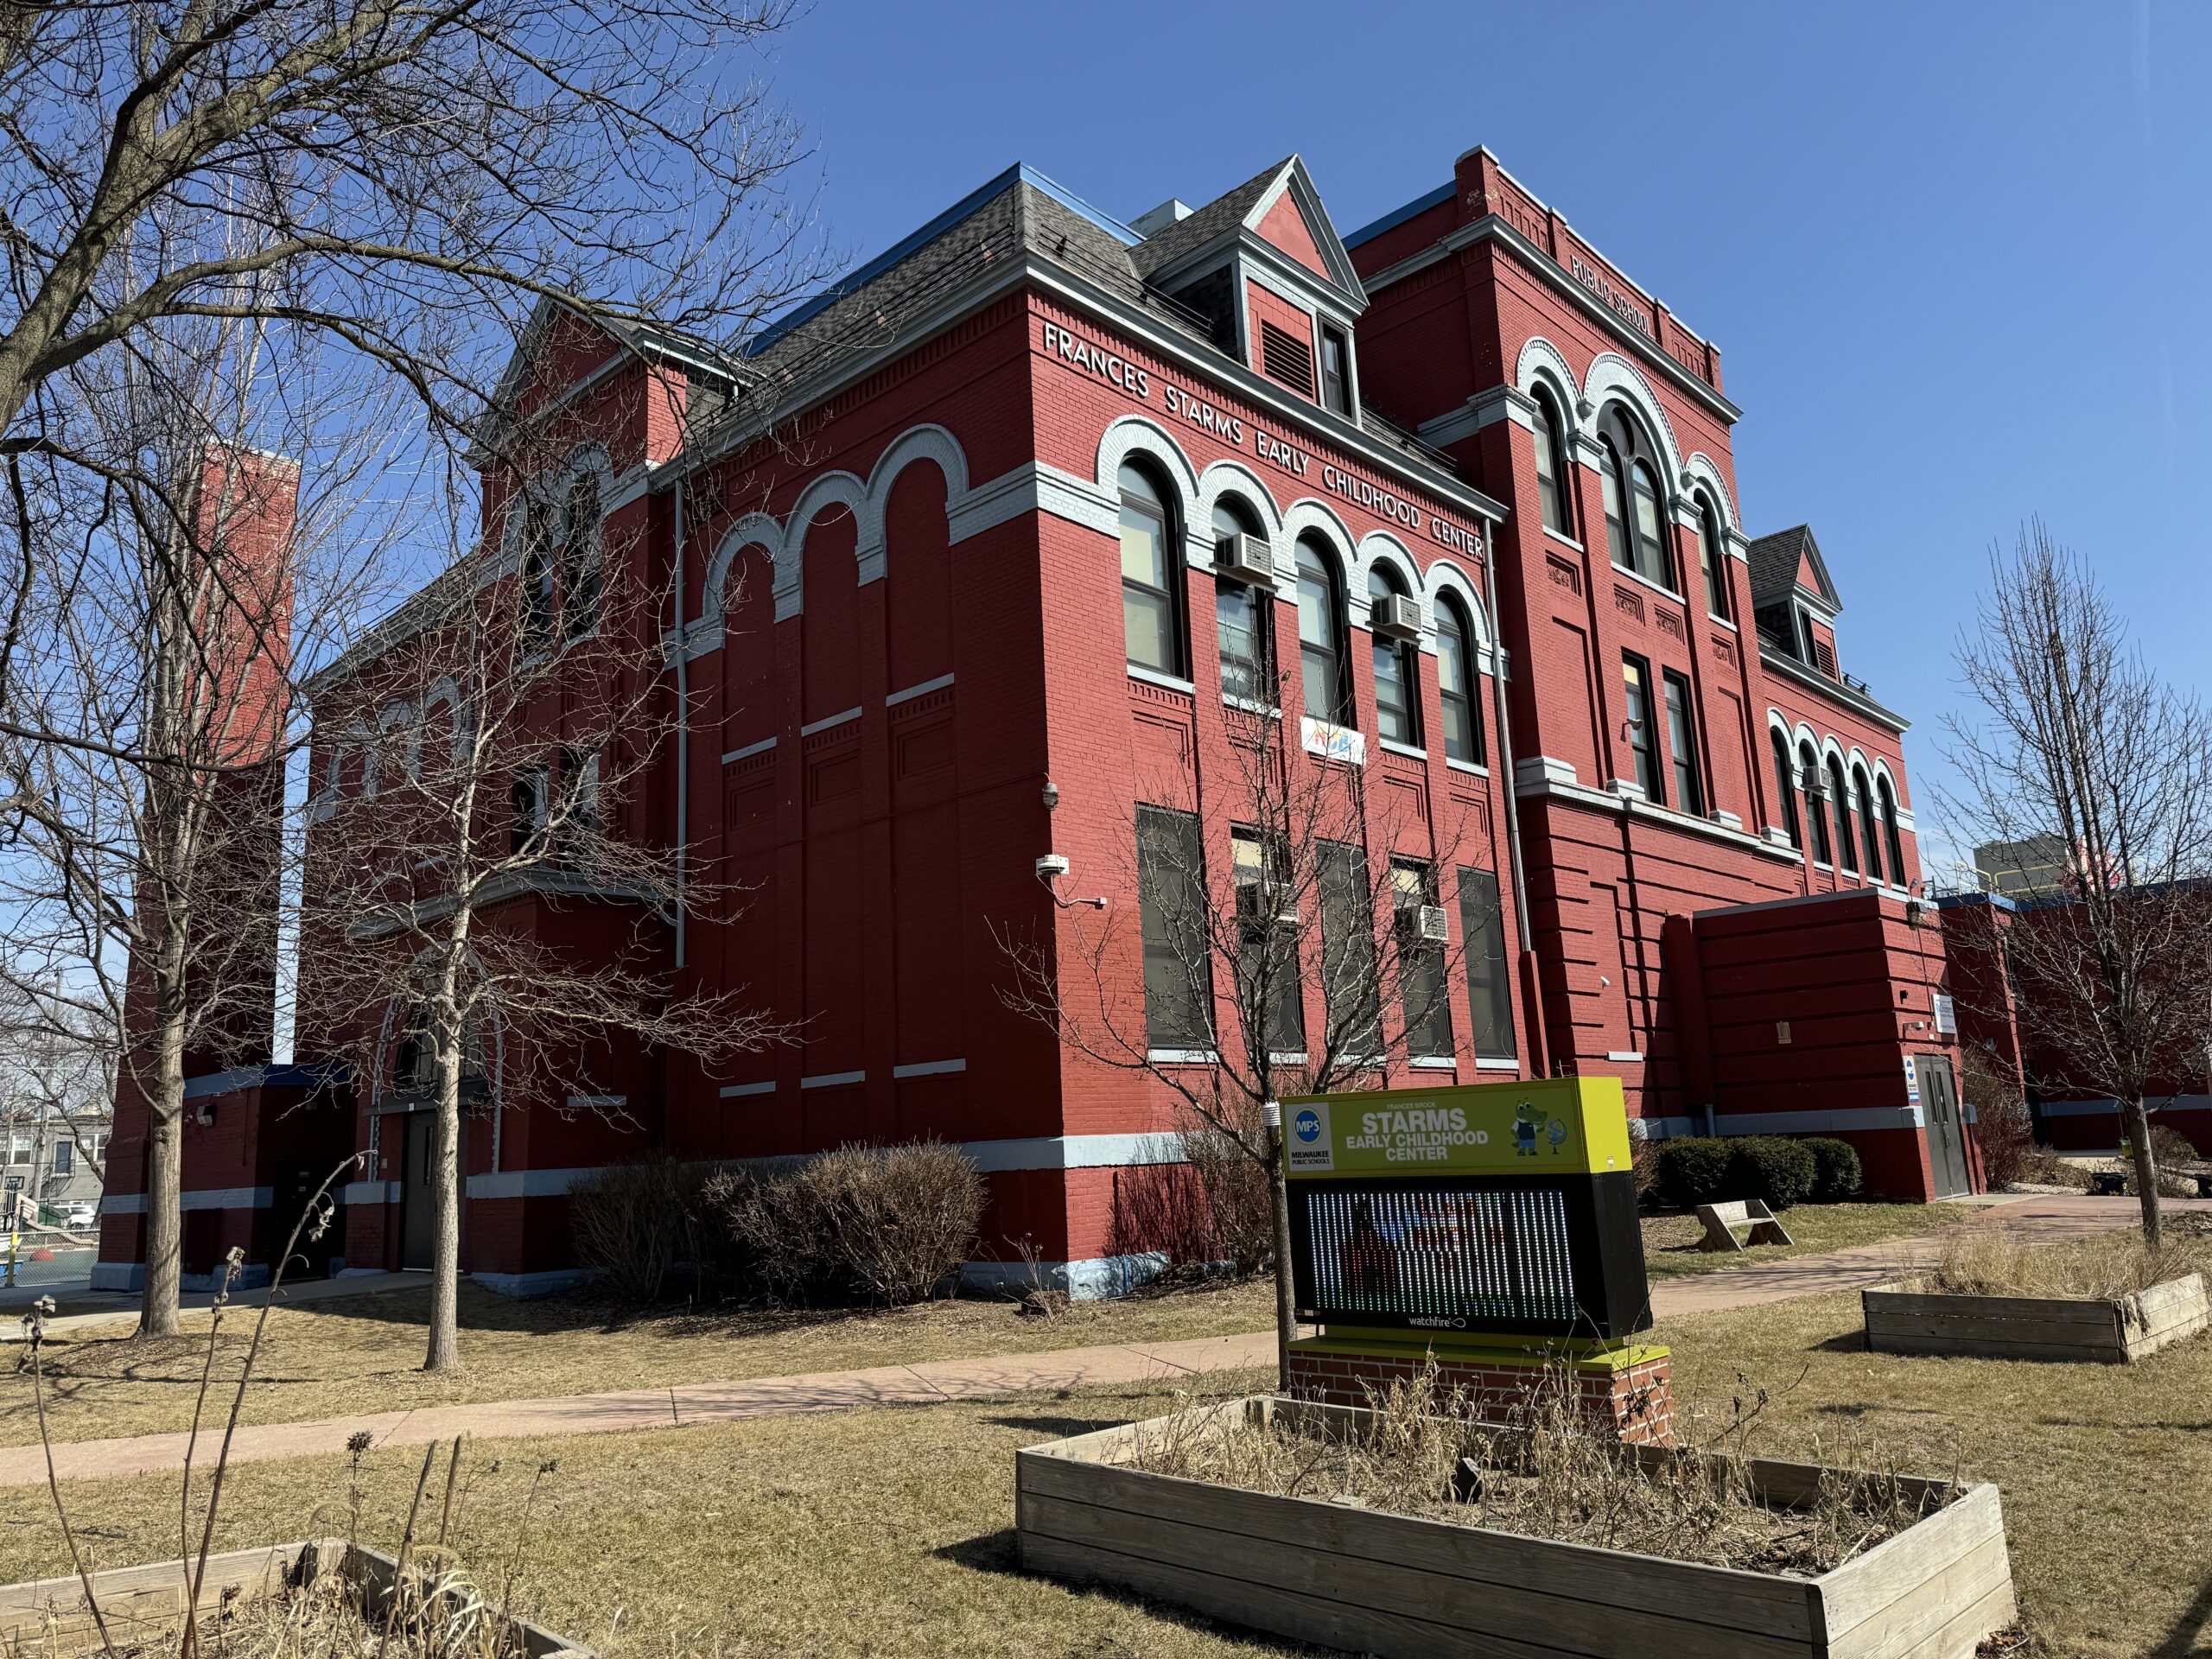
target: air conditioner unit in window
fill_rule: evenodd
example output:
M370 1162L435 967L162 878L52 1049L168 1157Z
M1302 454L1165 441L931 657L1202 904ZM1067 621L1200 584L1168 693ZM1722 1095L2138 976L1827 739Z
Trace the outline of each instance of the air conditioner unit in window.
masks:
M1271 551L1267 543L1259 537L1239 533L1222 536L1216 541L1215 568L1217 574L1252 586L1272 588L1274 582Z
M1446 943L1449 938L1447 912L1442 906L1421 905L1416 906L1408 906L1400 912L1400 921L1408 936L1426 943Z
M1420 609L1416 601L1404 595L1390 594L1376 598L1371 601L1370 623L1371 632L1381 637L1408 640L1418 639L1421 630Z

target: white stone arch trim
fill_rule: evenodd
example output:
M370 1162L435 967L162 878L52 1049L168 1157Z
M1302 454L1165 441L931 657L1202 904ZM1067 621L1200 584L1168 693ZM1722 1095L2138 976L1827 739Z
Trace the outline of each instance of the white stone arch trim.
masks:
M933 422L908 428L891 442L871 470L867 486L867 512L861 517L859 538L860 582L862 585L884 578L887 568L888 498L899 475L912 462L926 460L936 463L945 480L947 519L971 492L963 447L949 429Z
M1120 416L1107 426L1100 440L1094 482L1103 496L1110 500L1119 499L1118 474L1122 464L1138 454L1148 456L1159 463L1180 498L1179 505L1185 517L1186 532L1198 500L1198 473L1173 436L1154 422L1141 416Z
M1280 569L1283 545L1283 516L1262 480L1248 467L1237 461L1224 459L1210 464L1198 481L1193 521L1211 533L1211 515L1224 496L1233 497L1256 512L1269 545L1272 563Z
M1357 544L1351 580L1361 623L1367 621L1371 605L1368 591L1369 580L1376 567L1389 568L1396 576L1408 596L1414 599L1421 612L1421 632L1418 644L1424 652L1434 652L1433 614L1420 563L1397 537L1384 531L1370 531Z
M784 527L773 516L759 511L746 514L721 537L705 574L701 614L687 629L704 636L703 650L717 649L726 624L728 582L739 556L747 547L760 546L766 550L778 584L787 563L783 556ZM779 607L778 620L784 614Z
M459 751L466 739L466 714L459 685L450 676L441 675L426 687L419 702L420 717L410 725L407 753L407 766L410 777L420 779L423 750L433 714L442 705L448 710L449 755Z
M803 567L805 539L814 520L834 506L842 505L853 513L856 525L856 552L865 563L870 521L868 486L852 473L841 469L817 475L805 485L785 522L782 540L777 552L775 582L775 620L779 622L803 612ZM876 541L880 558L880 531Z
M1681 474L1685 496L1700 491L1711 497L1731 551L1743 533L1733 499L1718 465L1702 451L1694 453L1682 463Z
M1300 539L1311 532L1327 546L1336 560L1345 587L1347 623L1365 628L1367 613L1363 589L1353 580L1361 569L1355 541L1341 518L1326 504L1316 498L1306 497L1294 501L1284 511L1277 569L1278 582L1294 597L1296 576L1296 545Z
M1560 350L1548 340L1538 334L1527 340L1520 352L1516 368L1516 389L1532 398L1540 385L1548 387L1567 429L1560 436L1570 449L1584 424L1580 407L1583 395L1570 362Z
M1871 772L1877 792L1878 811L1882 785L1886 784L1896 811L1900 836L1916 832L1915 813L1906 805L1904 793L1887 760L1877 758L1871 761Z
M609 454L603 443L594 438L579 445L554 479L553 493L548 503L565 522L570 489L578 478L590 472L598 482L602 518L615 493L616 475Z
M1479 587L1472 578L1448 558L1437 558L1427 568L1424 601L1429 632L1424 647L1433 652L1435 623L1440 604L1446 592L1456 597L1471 630L1470 645L1478 673L1495 673L1494 643L1490 636L1487 613Z
M1627 404L1653 435L1666 475L1661 482L1669 498L1681 493L1682 452L1666 410L1647 380L1635 365L1617 353L1606 352L1594 359L1584 381L1581 408L1586 420L1593 424L1607 403L1617 400Z

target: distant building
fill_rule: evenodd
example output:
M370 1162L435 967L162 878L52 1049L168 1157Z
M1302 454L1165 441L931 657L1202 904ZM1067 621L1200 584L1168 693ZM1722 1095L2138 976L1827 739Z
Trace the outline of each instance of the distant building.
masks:
M1976 879L1983 890L2012 897L2058 895L2069 890L2075 867L2065 840L2055 835L2044 834L2009 842L1994 842L1977 846L1974 855Z
M67 1113L51 1105L0 1106L0 1135L4 1135L4 1168L0 1170L0 1218L12 1219L20 1207L25 1219L37 1219L37 1208L57 1210L70 1205L98 1205L102 1196L101 1168L111 1131L112 1114L105 1103L97 1108Z

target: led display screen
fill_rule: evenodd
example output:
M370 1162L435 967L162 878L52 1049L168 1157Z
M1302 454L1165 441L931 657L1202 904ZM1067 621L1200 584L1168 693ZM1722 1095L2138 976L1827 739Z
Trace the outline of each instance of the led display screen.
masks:
M1649 1326L1640 1239L1636 1225L1632 1176L1583 1175L1548 1178L1459 1177L1309 1180L1294 1185L1291 1194L1294 1291L1300 1319L1332 1325L1389 1326L1434 1331L1615 1338Z

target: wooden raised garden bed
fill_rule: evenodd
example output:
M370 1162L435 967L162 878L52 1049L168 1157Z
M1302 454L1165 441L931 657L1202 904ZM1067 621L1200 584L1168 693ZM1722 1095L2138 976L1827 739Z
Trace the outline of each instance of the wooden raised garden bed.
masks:
M1909 1292L1885 1287L1861 1292L1869 1348L1893 1353L2128 1363L2212 1325L2205 1274L2196 1272L2114 1300L2022 1297Z
M1141 1426L1131 1424L1018 1452L1017 1537L1025 1569L1129 1589L1256 1630L1394 1659L1488 1656L1508 1659L1569 1655L1623 1659L1669 1653L1709 1659L1782 1659L1783 1656L1968 1659L1984 1637L2012 1623L2016 1609L1998 1489L1900 1477L1909 1495L1950 1500L1904 1530L1827 1573L1809 1578L1694 1563L1516 1535L1317 1498L1282 1497L1119 1466L1135 1453ZM1754 1460L1746 1466L1751 1486L1768 1503L1796 1508L1819 1493L1824 1471L1817 1466ZM1334 1416L1341 1426L1370 1420L1365 1410L1260 1397L1199 1409L1203 1412ZM1649 1460L1694 1454L1643 1446L1632 1454Z
M327 1537L208 1556L197 1610L203 1618L219 1611L231 1597L265 1597L312 1582L321 1574L336 1571L361 1586L363 1604L372 1617L385 1610L397 1567L392 1556L365 1546ZM173 1561L94 1572L91 1580L108 1630L120 1650L173 1637L183 1627L189 1562ZM98 1633L76 1575L0 1586L0 1643L10 1650L99 1650ZM591 1659L591 1651L580 1643L521 1619L508 1618L509 1649L528 1659L565 1654Z

